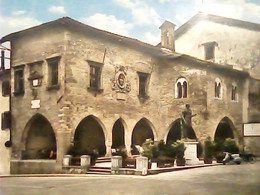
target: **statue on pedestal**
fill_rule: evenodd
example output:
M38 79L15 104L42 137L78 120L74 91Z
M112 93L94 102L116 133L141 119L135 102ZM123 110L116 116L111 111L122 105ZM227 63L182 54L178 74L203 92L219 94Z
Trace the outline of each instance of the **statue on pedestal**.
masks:
M185 105L185 109L182 113L181 118L181 139L187 140L188 138L188 130L191 129L192 129L192 123L191 121L192 117L196 116L196 114L192 115L192 110L191 112L190 105L188 104Z

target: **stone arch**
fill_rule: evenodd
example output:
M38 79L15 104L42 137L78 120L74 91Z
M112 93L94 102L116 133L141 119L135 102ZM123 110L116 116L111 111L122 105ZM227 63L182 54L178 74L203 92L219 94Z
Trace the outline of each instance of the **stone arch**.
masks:
M102 122L96 117L92 115L90 115L82 119L75 130L73 139L74 147L80 153L90 153L94 150L97 150L100 156L101 155L102 156L106 154L106 145L107 135Z
M22 137L21 148L23 149L22 154L22 159L51 159L56 158L57 147L57 143L55 133L50 123L47 118L42 115L38 113L37 113L28 121L24 129L24 132Z
M179 118L180 119L176 119L170 126L165 137L165 141L166 143L170 142L174 142L178 140L181 140L181 119ZM196 134L193 128L190 128L187 133L188 138L191 139L197 139Z
M111 148L118 148L122 146L123 146L127 145L125 143L127 130L126 129L126 125L125 121L121 118L120 118L116 120L113 126L112 131L112 144Z
M226 140L224 139L229 138L235 139L237 138L236 133L235 127L232 121L229 117L226 116L222 118L218 124L215 131L214 136L214 140L218 140L216 139L222 140Z
M152 140L156 140L156 136L153 124L147 119L145 118L143 118L139 120L134 127L134 128L132 132L131 143L132 147L134 145L143 145L141 144L145 142L145 140L151 138Z

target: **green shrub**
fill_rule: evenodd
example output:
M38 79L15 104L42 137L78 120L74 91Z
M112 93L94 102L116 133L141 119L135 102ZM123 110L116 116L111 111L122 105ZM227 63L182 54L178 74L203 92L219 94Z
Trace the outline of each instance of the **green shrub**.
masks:
M153 157L153 150L154 144L152 140L153 139L148 139L142 144L142 148L143 150L141 154L141 155L147 157L148 159L152 159Z
M207 138L204 143L204 158L212 158L214 153L214 145L211 139L211 137L207 137Z
M176 142L171 145L174 147L174 148L177 159L182 159L184 158L184 154L185 150L186 149L183 141L179 140L176 141Z
M234 153L232 154L237 153L239 153L239 150L237 144L236 146L236 141L234 139L228 138L227 138L224 143L224 148L225 152Z

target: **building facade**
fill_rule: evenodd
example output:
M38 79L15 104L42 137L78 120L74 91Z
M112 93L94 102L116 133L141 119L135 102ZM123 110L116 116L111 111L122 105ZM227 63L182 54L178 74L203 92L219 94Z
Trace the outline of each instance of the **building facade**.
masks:
M10 69L8 70L1 68L0 73L0 89L1 93L0 98L0 112L1 116L0 125L0 156L1 154L0 163L0 174L9 174L10 172L10 166L11 150L10 145L11 147L10 140L10 127L11 121L10 123L11 118L10 113L10 96L9 98L10 92Z
M249 76L247 72L174 52L174 25L169 22L164 23L161 27L162 35L162 48L154 46L130 38L99 30L66 17L3 37L0 42L11 41L12 55L11 85L12 139L11 173L55 173L62 172L62 159L72 145L82 152L97 150L100 155L110 156L113 148L125 146L129 154L133 145L140 145L148 138L156 140L174 141L181 138L180 127L180 118L186 104L190 104L192 112L197 115L192 119L192 129L188 134L189 139L196 139L202 143L209 136L213 138L235 138L242 152L244 145L242 135L242 124L248 121L248 112Z

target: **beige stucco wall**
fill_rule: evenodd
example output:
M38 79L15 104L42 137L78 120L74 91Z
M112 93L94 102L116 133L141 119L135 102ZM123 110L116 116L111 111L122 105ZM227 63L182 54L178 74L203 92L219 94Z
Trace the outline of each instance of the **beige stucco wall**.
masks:
M166 139L172 123L180 117L186 103L190 103L192 111L198 115L193 118L193 127L198 139L202 142L208 135L213 138L218 124L222 118L229 117L236 127L235 136L242 147L241 136L243 117L242 111L244 106L244 78L234 76L232 72L225 73L207 67L194 60L190 60L183 58L169 61L153 57L153 55L134 46L129 46L119 38L115 39L104 38L91 33L81 34L75 31L63 31L57 28L14 41L14 66L25 65L24 73L25 83L25 94L21 96L12 96L13 132L13 170L20 170L16 161L21 159L21 153L25 148L25 144L28 131L25 127L28 122L37 112L47 118L55 132L57 144L57 165L55 169L60 171L62 159L69 146L73 141L76 128L83 119L90 115L95 117L103 129L108 156L111 152L112 138L112 131L114 123L120 118L124 121L125 133L125 142L127 150L130 151L132 133L135 125L140 119L145 118L152 128L155 140ZM43 60L42 69L43 75L42 86L38 87L38 94L37 98L41 100L41 109L31 109L32 91L28 80L29 74L28 63ZM122 66L127 67L127 78L131 85L131 91L125 95L125 100L118 100L116 92L112 88L112 82L115 77L115 66ZM61 56L59 67L59 77L60 89L47 91L47 83L48 79L46 59L54 56ZM103 89L102 93L89 91L89 65L87 59L102 63L104 58L104 64L102 70L101 87ZM137 72L150 73L148 92L149 99L145 100L138 98L138 86L139 80ZM175 82L180 77L185 77L188 82L188 99L175 99ZM217 76L223 81L223 99L214 99L214 83ZM230 85L234 81L239 87L238 102L230 102ZM204 117L204 111L209 111L208 121ZM12 89L15 81L12 79ZM12 78L14 74L12 70Z
M6 147L5 146L5 142L8 141L9 141L10 135L10 130L8 129L2 130L2 120L0 120L0 159L0 174L9 174L10 172L10 159L11 149ZM2 96L2 80L0 80L0 114L5 113L3 112L9 111L9 96Z
M185 33L177 38L175 44L176 52L184 53L201 59L205 59L204 48L203 43L209 42L216 41L218 45L215 50L215 62L221 64L228 64L238 66L245 68L249 68L259 63L260 51L259 45L260 43L260 32L232 26L222 24L209 21L200 21L193 26Z

